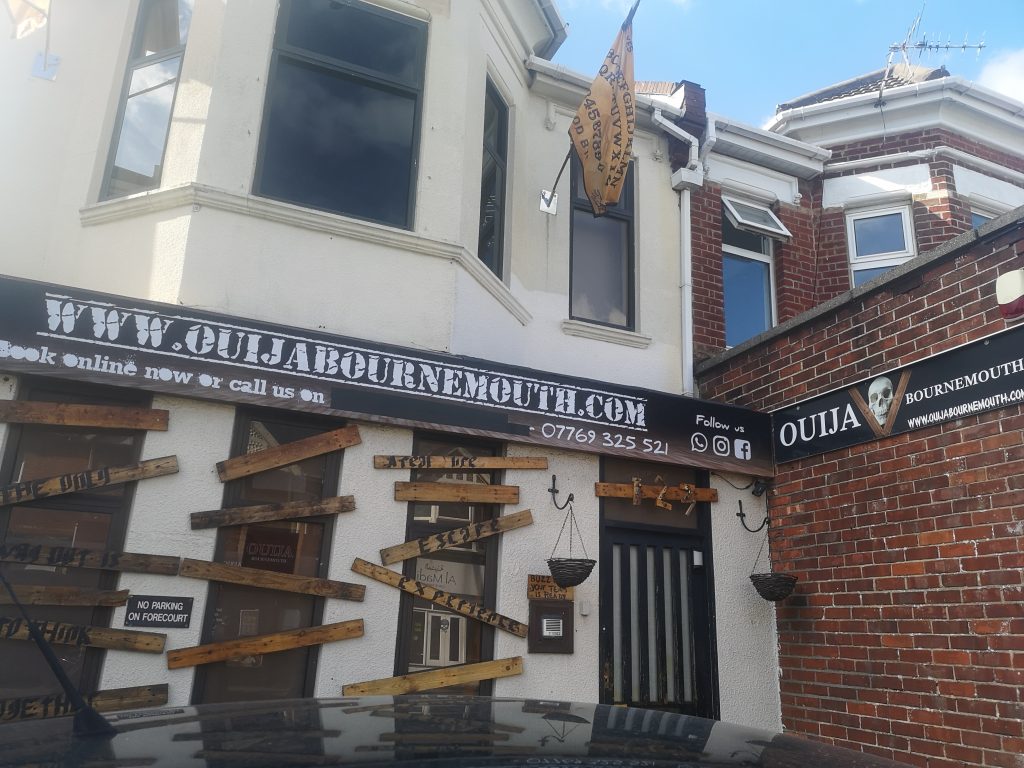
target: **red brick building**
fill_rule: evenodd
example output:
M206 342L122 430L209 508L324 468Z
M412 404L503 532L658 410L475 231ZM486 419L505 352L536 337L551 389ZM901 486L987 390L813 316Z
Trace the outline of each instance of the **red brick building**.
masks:
M709 182L694 197L695 373L700 396L773 412L777 471L768 495L774 568L800 577L793 596L778 604L782 719L788 730L930 768L1024 765L1024 365L1024 322L1003 318L994 295L997 277L1024 268L1024 207L983 222L1018 201L1024 180L1021 124L998 114L999 104L976 105L961 84L941 71L914 71L885 94L888 129L880 128L878 80L851 81L782 106L772 130L831 149L823 174L799 180L800 198L769 206L790 234L774 240L774 295L778 324L727 350L728 279L723 277L723 190ZM872 252L860 238L873 216L903 226L903 251Z

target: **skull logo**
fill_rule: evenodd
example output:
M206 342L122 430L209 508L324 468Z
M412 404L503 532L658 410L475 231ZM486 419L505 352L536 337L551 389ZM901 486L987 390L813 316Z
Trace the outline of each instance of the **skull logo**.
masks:
M875 419L880 426L884 426L888 418L893 399L893 384L888 377L882 376L875 379L869 387L869 407Z

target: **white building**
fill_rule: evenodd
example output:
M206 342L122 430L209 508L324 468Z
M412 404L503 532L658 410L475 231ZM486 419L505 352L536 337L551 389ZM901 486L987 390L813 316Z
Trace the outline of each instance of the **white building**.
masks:
M31 606L38 619L167 634L158 652L63 645L68 669L87 692L165 684L167 703L341 694L343 686L448 666L522 657L522 672L500 678L491 666L463 687L483 693L659 706L772 728L782 725L774 607L757 596L746 577L768 569L767 548L735 518L743 508L755 528L765 516L753 480L773 475L768 416L694 399L693 365L872 278L861 268L890 267L970 226L969 213L997 213L1021 202L1021 113L988 92L960 88L957 79L896 82L886 94L902 135L938 131L923 150L901 143L898 161L867 158L858 146L878 129L867 98L845 83L787 106L766 131L705 112L703 90L691 83L643 85L628 190L610 214L595 219L567 171L552 207L541 202L569 148L567 129L593 75L569 72L549 60L564 38L562 19L548 0L282 0L279 4L176 0L83 0L57 3L46 28L0 45L0 84L10 117L0 127L8 155L0 209L0 398L11 401L0 424L0 544L9 574L22 585L130 591L127 606ZM353 572L356 558L378 564L382 548L530 509L532 525L386 566L419 581L553 636L528 639ZM361 636L196 665L191 647L363 619ZM103 428L23 422L39 410L66 421L68 412L23 401L144 407L166 413L166 428ZM28 642L0 640L0 699L23 703L58 691ZM547 573L547 558L568 553L568 537L598 563L567 604L528 600L528 576ZM342 448L222 482L217 463L344 428ZM329 515L201 528L190 515L237 507L337 499ZM175 456L178 472L79 493L46 496L35 480L63 476L66 491L108 479L96 470ZM63 566L84 550L188 558L178 575ZM854 223L896 206L906 251L857 254ZM452 472L377 468L374 456L452 456ZM305 593L257 587L243 568L349 584L304 583ZM546 459L545 469L472 467L484 457ZM982 163L979 139L996 125L1007 152ZM433 481L419 501L398 500L395 483ZM464 486L505 485L482 496L502 503L455 501ZM598 481L628 485L621 499L596 495ZM141 601L180 618L160 629ZM582 542L559 508L571 493ZM682 482L709 499L690 506ZM339 589L357 601L318 596ZM955 189L931 187L955 174Z
M693 389L684 353L681 192L674 189L670 152L689 150L672 122L680 110L642 97L629 192L612 214L598 220L575 205L567 173L552 212L539 204L569 147L567 128L588 82L545 61L563 40L562 22L549 2L239 2L56 2L48 30L3 43L0 64L9 119L1 124L9 154L0 263L5 298L0 347L3 398L153 407L169 414L166 431L10 423L0 425L6 495L0 522L10 574L23 584L130 590L127 608L32 606L41 619L118 629L147 622L143 602L192 603L187 626L140 630L167 634L163 653L65 646L67 664L87 692L166 683L169 704L228 699L340 694L344 685L457 663L523 657L523 673L467 687L500 695L652 703L772 727L780 725L772 609L746 581L761 539L744 533L734 516L746 476L771 473L763 416L681 397ZM544 573L565 518L548 493L553 474L562 505L571 492L582 542L573 530L573 551L600 561L560 618L571 623L571 654L529 652L532 641L451 612L351 571L355 558L376 562L383 547L529 508L532 526L391 566L520 622L543 625L527 599L527 575ZM20 544L170 556L348 582L366 590L361 603L171 575L60 566ZM476 472L470 480L518 487L517 504L396 502L395 481L456 479L437 473L374 469L373 456L425 454L545 458L548 469ZM363 636L309 647L168 670L175 649L361 618ZM222 484L217 462L345 425L358 428L357 445ZM179 472L100 490L24 501L18 482L175 456ZM192 529L189 514L231 506L304 501L352 495L355 511L291 521ZM594 482L637 478L657 490L684 482L718 491L715 503L670 502L672 510L595 496ZM35 698L57 690L27 642L8 640L0 683L4 698ZM759 434L710 443L729 423L760 425ZM37 63L47 33L51 61ZM568 528L556 554L568 554Z

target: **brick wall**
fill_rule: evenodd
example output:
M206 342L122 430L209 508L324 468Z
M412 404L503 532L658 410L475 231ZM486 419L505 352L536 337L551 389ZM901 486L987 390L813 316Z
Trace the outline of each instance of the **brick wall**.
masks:
M928 768L975 766L1024 767L1024 409L1019 405L781 465L769 498L773 525L770 545L777 568L800 576L795 594L778 606L783 721L788 730ZM907 276L735 357L697 369L703 397L769 410L917 361L1007 327L996 309L993 284L997 274L1024 266L1024 220L1007 232L936 261L919 274Z
M721 189L717 184L706 183L702 188L694 191L691 197L692 257L694 353L696 359L706 358L725 348L725 340L722 255Z
M855 142L828 146L832 153L831 162L854 160L883 154L930 149L939 146L947 146L964 151L981 158L1018 171L1024 171L1024 158L940 128L932 128L892 135L884 138L876 137Z

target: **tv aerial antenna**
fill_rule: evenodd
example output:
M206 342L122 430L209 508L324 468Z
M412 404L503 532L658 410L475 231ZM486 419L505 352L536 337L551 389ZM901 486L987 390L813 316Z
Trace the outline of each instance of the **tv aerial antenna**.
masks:
M893 69L893 61L897 52L901 56L902 62L908 69L911 65L910 55L916 52L919 60L924 53L942 52L976 50L978 57L986 46L983 33L981 42L975 43L969 43L966 34L962 43L953 43L947 38L946 42L937 42L930 40L926 34L915 40L925 9L926 3L922 3L921 10L914 19L906 35L902 41L889 46L886 66L879 90L878 98L874 105L878 108L882 108L884 104L883 96L886 83Z

